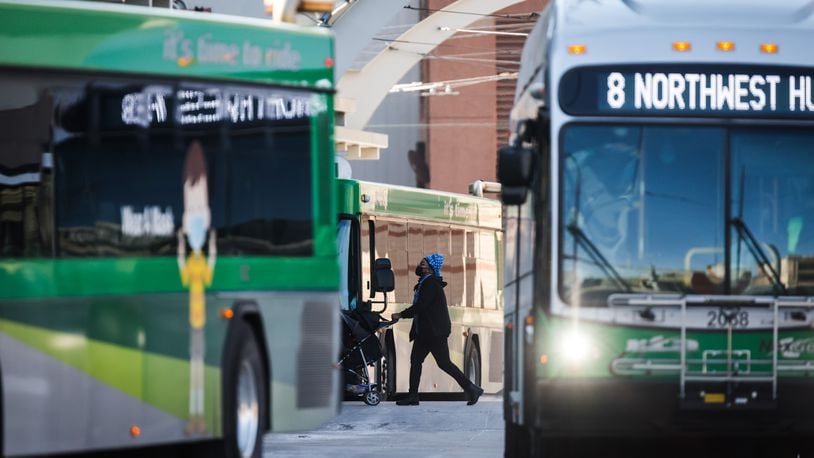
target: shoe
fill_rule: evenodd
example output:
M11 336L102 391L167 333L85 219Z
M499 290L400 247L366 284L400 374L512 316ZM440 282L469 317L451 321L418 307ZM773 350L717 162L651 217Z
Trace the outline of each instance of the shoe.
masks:
M484 392L484 390L476 385L473 384L468 387L466 391L468 398L467 405L472 405L476 404L479 398Z
M396 401L396 405L402 406L415 405L419 405L419 399L417 394L409 394L407 397L400 399Z

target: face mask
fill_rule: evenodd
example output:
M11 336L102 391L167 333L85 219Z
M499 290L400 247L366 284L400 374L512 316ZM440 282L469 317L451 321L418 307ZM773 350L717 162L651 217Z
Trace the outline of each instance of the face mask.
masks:
M189 219L189 223L186 229L188 240L191 247L195 250L201 250L203 246L207 230L204 224L204 217L201 215L194 215Z
M423 270L421 266L417 266L415 270L415 274L420 277L423 275Z

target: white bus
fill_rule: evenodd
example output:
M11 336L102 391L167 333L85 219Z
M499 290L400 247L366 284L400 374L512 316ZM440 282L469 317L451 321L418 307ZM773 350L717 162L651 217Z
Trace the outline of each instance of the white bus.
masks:
M489 393L499 393L503 385L502 287L500 282L502 265L501 203L495 199L344 179L339 179L338 196L341 309L371 308L382 310L383 294L387 294L388 306L384 318L411 305L416 278L413 271L423 257L434 252L440 252L445 258L442 274L449 285L445 289L452 325L449 343L451 359L469 379ZM379 373L380 391L391 400L395 394L408 392L411 344L409 340L410 320L403 320L381 335L383 357ZM453 379L433 364L424 364L419 393L443 396L462 391ZM378 258L389 258L395 278L395 290L388 293L376 292L372 270Z
M814 435L814 382L810 377L814 362L814 110L810 46L814 23L811 7L793 2L635 1L609 2L553 1L543 12L524 49L512 120L513 142L501 150L499 172L506 209L505 311L506 345L505 411L507 456L567 453L585 444L599 444L609 454L617 450L586 438L635 439L634 445L681 436L684 445L696 443L701 435L718 438L701 452L743 444L743 440L719 440L734 435L767 439L778 457L785 446L800 450L799 438Z

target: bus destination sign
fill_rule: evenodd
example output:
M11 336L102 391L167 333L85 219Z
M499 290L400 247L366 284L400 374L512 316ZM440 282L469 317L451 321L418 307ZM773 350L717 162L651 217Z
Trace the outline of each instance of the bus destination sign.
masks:
M739 67L730 69L703 67L650 66L645 68L620 67L616 68L607 67L571 70L562 78L560 89L560 103L566 113L578 115L711 116L773 118L814 118L814 97L812 86L813 69Z

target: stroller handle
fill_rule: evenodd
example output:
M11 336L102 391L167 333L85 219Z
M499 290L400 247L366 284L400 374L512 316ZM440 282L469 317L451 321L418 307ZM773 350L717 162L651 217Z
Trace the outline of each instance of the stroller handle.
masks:
M380 322L378 326L378 329L381 329L389 327L393 325L399 321L399 319L394 319L396 320L382 321Z

